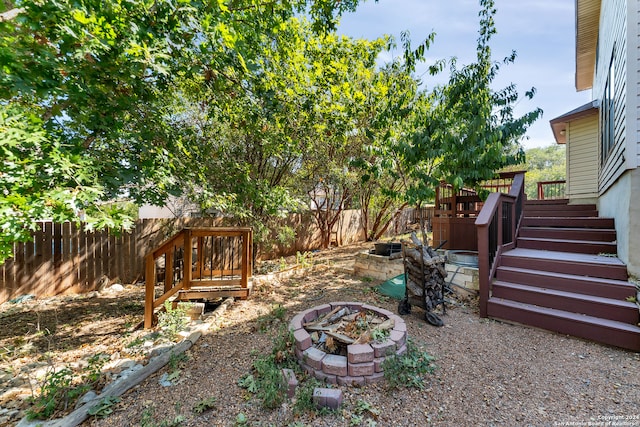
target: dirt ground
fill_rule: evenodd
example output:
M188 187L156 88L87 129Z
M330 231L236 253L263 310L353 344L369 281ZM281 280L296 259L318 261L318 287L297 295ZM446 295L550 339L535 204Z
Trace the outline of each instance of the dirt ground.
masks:
M459 425L550 426L573 422L577 425L640 425L640 354L601 345L536 329L479 318L474 301L457 302L448 308L444 327L436 328L424 322L424 312L416 307L405 319L409 337L421 348L436 358L436 371L427 377L425 390L405 389L391 391L382 383L361 388L341 386L345 400L337 413L294 415L290 402L275 410L267 411L236 382L249 371L257 355L270 353L277 330L299 311L331 301L360 301L396 312L397 302L373 291L378 282L355 277L347 272L361 246L354 246L313 254L313 263L329 265L298 277L276 280L259 286L248 300L235 302L187 352L188 360L181 363L178 384L166 387L159 384L169 368L164 368L125 394L106 419L88 419L83 426L236 426L370 426ZM140 341L148 331L131 331L142 316L142 287L128 286L121 294L52 299L0 306L0 394L0 417L25 405L18 403L31 392L27 380L50 363L73 363L99 352L136 359L133 342ZM264 319L278 304L286 309L285 319L265 324ZM193 410L199 403L209 399L216 408L197 414ZM19 418L14 417L0 425L13 425ZM364 405L373 411L360 411Z

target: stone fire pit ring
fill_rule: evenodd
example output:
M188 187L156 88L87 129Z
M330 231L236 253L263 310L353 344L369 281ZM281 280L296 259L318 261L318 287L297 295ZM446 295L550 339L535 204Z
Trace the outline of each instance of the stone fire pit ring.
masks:
M387 310L358 302L333 302L311 308L301 312L294 316L289 325L295 340L295 353L299 363L306 373L322 381L331 384L363 386L381 381L384 377L382 365L386 357L396 354L401 355L406 352L407 329L404 320L397 315ZM387 339L381 342L372 342L364 344L351 344L347 346L347 356L329 354L313 346L310 334L304 327L305 323L314 321L324 314L328 313L338 307L347 307L351 310L371 312L384 318L393 320L394 325Z

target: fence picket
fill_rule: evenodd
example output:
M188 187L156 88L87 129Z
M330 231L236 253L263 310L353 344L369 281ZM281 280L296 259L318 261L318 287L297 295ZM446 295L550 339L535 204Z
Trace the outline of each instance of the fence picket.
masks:
M221 218L185 218L176 220L160 219L143 219L136 222L135 228L116 237L107 231L88 232L83 226L73 223L55 224L49 221L40 222L33 234L33 241L14 245L15 258L8 258L0 268L0 303L24 294L33 294L38 297L49 296L68 291L80 292L95 289L102 277L106 276L109 280L120 279L122 283L133 283L144 278L145 270L145 258L148 251L184 227L204 227L225 226ZM211 238L212 253L206 252L200 255L212 271L236 270L242 267L241 254L227 251L220 252L212 247L223 249L233 242L217 237ZM313 224L313 216L296 214L286 221L298 230L306 230L308 237L298 236L296 243L281 249L287 249L293 253L273 253L272 256L284 256L319 247L319 235ZM359 238L342 238L346 241L361 240L364 235ZM360 230L342 230L344 232L357 234Z

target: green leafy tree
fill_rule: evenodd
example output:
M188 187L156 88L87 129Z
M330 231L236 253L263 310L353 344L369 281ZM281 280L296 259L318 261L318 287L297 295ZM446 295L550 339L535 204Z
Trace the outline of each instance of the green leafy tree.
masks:
M541 114L541 109L536 109L519 117L514 116L514 106L519 97L514 84L500 90L493 90L492 85L502 66L512 63L516 56L515 52L501 62L493 62L491 57L490 40L496 32L494 21L495 9L493 0L481 0L480 23L476 62L459 68L455 60L450 63L450 77L448 83L422 96L422 102L413 114L413 125L416 130L412 138L400 140L396 148L402 161L410 183L407 187L404 199L416 206L433 198L436 186L443 180L459 188L463 186L477 186L480 182L494 177L497 171L508 165L520 163L523 158L523 150L519 143L528 128ZM423 50L406 53L410 62L420 58ZM442 61L432 66L432 72L442 71L446 64ZM525 93L527 98L533 97L535 89Z
M337 15L355 9L358 0L296 0L281 2L245 0L223 1L162 0L158 1L134 0L123 2L117 0L49 1L24 0L17 2L5 2L0 9L0 103L5 126L37 135L29 142L21 136L4 137L1 142L3 151L14 156L35 144L51 152L46 155L25 157L20 165L27 170L37 169L44 172L16 175L17 166L0 175L2 238L0 263L6 257L11 243L24 238L37 220L51 218L58 220L78 220L81 211L94 226L127 226L126 216L99 209L102 202L125 196L136 202L162 203L168 194L178 190L182 183L174 157L184 149L166 121L166 100L177 79L202 77L214 90L224 91L242 79L257 64L262 36L277 33L284 22L296 14L307 13L312 19L314 30L322 32L334 29ZM74 164L57 173L62 164Z

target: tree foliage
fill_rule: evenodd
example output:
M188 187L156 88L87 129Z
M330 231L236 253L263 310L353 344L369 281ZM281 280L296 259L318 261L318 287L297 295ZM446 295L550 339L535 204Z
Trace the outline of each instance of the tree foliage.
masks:
M110 0L52 1L22 0L0 14L0 149L7 160L0 170L0 262L10 254L11 243L27 239L37 219L86 220L90 227L126 227L130 218L111 201L122 197L134 202L162 204L169 194L185 194L207 213L233 216L239 222L257 227L257 236L265 235L270 219L314 201L316 218L327 245L341 209L356 205L364 210L370 239L379 237L398 209L408 203L417 205L430 199L439 180L467 186L491 177L495 171L522 158L519 141L540 110L516 118L512 107L519 98L514 85L495 92L491 85L501 67L514 61L515 53L500 63L492 62L489 42L495 31L493 1L482 0L477 62L461 67L451 61L449 83L429 91L411 74L435 38L431 33L415 51L403 35L404 57L380 67L376 62L381 51L392 45L392 39L354 40L334 33L338 15L355 9L359 0L206 0ZM434 72L447 68L443 61L432 66Z
M119 215L94 215L103 201L125 196L137 202L162 203L168 194L179 190L182 184L175 156L185 150L166 120L166 100L179 79L200 78L216 91L223 92L233 83L237 83L257 65L261 51L261 42L265 36L276 34L287 20L297 14L306 13L312 18L314 30L320 33L335 29L337 15L354 9L359 0L290 0L286 1L238 0L227 1L163 0L114 0L50 1L22 0L14 4L5 1L6 10L0 9L0 104L2 108L3 126L33 135L29 141L18 135L2 138L2 151L15 157L31 144L41 147L19 164L27 170L47 171L20 175L16 166L0 176L3 195L0 223L2 228L2 262L12 241L23 239L36 221L42 219L77 220L81 212L95 225L126 226Z

